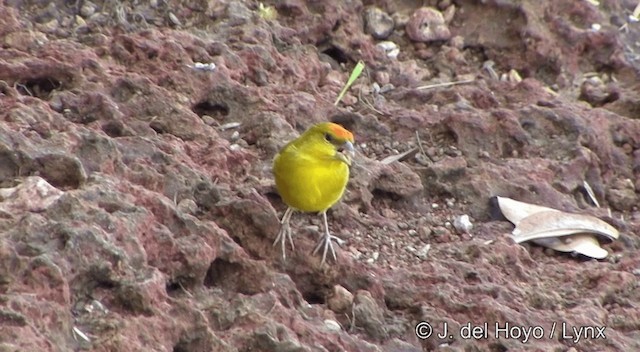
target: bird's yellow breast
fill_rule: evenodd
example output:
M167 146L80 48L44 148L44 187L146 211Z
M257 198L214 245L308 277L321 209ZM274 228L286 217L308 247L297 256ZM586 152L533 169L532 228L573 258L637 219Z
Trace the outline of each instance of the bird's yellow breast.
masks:
M304 212L323 212L339 201L343 194L349 178L349 168L345 163L333 158L318 158L298 151L293 148L288 148L278 154L274 160L273 168L277 189L283 200L288 206Z

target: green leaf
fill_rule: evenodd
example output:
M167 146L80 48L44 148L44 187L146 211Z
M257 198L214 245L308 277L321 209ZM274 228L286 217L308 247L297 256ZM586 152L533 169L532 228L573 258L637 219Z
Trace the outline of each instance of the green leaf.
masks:
M360 76L362 72L365 67L365 65L363 61L359 61L354 68L347 82L340 93L334 104L336 107L340 101L346 93L346 92L351 86L356 79Z

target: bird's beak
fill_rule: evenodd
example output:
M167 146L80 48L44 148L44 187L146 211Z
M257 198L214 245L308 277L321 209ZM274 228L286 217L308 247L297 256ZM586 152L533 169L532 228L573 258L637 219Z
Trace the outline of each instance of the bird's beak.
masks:
M347 141L343 144L342 144L335 156L337 159L343 162L349 166L351 166L351 160L355 155L355 150L353 144L349 141Z

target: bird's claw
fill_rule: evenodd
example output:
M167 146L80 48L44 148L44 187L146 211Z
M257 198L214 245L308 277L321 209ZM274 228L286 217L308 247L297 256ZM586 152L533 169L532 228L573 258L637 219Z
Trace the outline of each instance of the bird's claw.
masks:
M318 243L315 248L312 254L314 255L318 252L321 247L324 247L322 256L321 265L325 265L327 253L329 250L335 262L337 259L336 253L333 244L334 239L336 243L341 246L345 241L338 237L327 233L323 237Z
M277 237L273 243L273 246L275 246L279 243L281 243L282 252L282 256L283 260L286 260L286 245L287 239L290 245L293 252L295 248L292 238L292 232L289 224L282 224L281 228Z
M293 252L295 248L292 238L292 233L291 228L289 222L294 209L288 208L283 216L282 220L280 221L281 227L277 237L273 243L273 247L280 242L282 250L282 256L283 260L286 260L286 245L287 239L291 246Z

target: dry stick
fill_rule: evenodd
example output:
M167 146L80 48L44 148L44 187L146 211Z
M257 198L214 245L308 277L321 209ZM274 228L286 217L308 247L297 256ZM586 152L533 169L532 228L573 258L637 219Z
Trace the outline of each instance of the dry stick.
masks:
M422 86L415 88L418 90L429 89L443 87L447 87L457 85L470 83L476 81L473 79L468 79L470 80L466 80L458 81L441 83L429 85Z
M599 208L600 206L598 201L593 190L590 186L586 180L583 180L583 186L587 192L588 195L593 203Z
M424 156L427 156L424 149L423 148L420 137L419 136L419 132L416 130L415 132L419 148L421 152Z
M384 115L384 113L375 108L372 103L371 103L363 96L361 90L359 93L359 98L361 102L363 102L364 105L373 111L379 114L380 115Z

